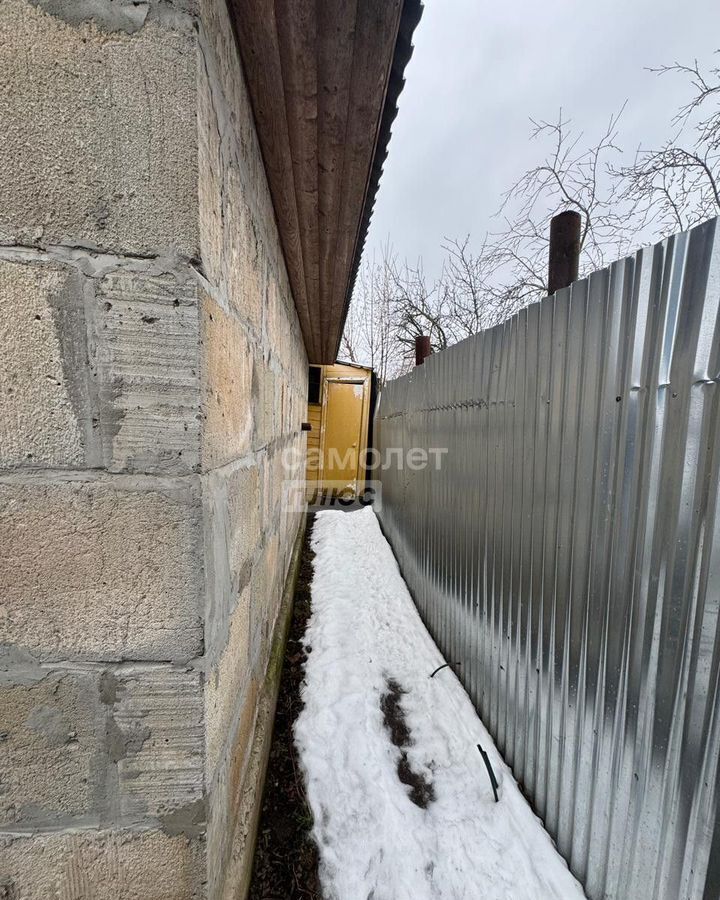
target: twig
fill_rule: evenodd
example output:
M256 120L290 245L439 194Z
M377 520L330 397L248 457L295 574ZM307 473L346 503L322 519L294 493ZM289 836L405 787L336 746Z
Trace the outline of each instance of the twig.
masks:
M432 678L441 670L452 665L451 663L445 663L434 670L429 677ZM462 665L459 661L453 664L457 666Z
M499 802L498 787L498 783L488 756L480 744L477 744L478 749L484 761L494 794L495 802Z

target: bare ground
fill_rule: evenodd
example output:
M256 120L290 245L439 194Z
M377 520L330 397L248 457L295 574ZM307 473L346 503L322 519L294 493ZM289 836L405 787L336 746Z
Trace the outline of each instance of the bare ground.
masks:
M293 737L293 725L302 708L300 690L304 675L304 666L309 650L303 641L311 606L310 583L313 573L312 560L314 555L309 545L312 523L310 517L305 537L289 635L280 686L249 896L251 900L319 900L322 896L318 875L318 850L310 835L313 819L306 799L304 785Z

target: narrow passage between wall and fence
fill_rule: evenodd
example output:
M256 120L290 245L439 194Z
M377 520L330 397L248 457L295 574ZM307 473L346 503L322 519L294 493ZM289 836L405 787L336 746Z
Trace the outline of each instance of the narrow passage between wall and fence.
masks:
M591 899L671 900L720 897L720 827L718 823L720 535L720 396L720 232L715 219L611 266L521 311L508 321L429 358L410 374L384 386L376 420L376 444L381 453L397 448L447 448L440 466L389 468L382 472L381 523L428 627L464 683L515 774Z

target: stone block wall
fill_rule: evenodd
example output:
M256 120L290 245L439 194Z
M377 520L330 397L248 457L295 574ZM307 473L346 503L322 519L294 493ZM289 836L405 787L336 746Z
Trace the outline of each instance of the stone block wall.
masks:
M286 274L244 80L224 0L76 0L4 0L0 5L0 315L0 773L0 895L20 900L109 900L211 898L243 896L269 712L267 683L274 630L301 514L283 505L284 451L302 451L307 363Z

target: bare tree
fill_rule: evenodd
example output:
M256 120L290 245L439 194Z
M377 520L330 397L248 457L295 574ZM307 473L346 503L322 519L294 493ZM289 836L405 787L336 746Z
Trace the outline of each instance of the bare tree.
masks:
M720 212L720 66L703 73L696 59L692 65L675 64L654 69L659 75L678 74L689 78L694 92L689 102L680 108L671 121L676 133L658 150L638 150L632 165L613 169L612 173L621 187L620 198L631 203L643 226L650 226L656 236L665 236L677 230L684 230Z
M359 272L341 344L341 356L352 362L368 365L374 369L381 382L401 374L404 369L404 348L397 335L396 265L391 247L386 245L379 258L375 256L363 262Z
M583 274L601 267L629 250L635 230L627 215L628 210L619 201L620 188L615 179L606 176L613 160L622 153L617 143L618 125L623 109L612 116L598 139L584 147L582 132L574 134L570 121L564 119L561 109L556 122L533 122L531 140L548 140L550 146L542 162L527 172L505 193L499 214L505 225L486 246L490 269L504 284L504 291L520 305L547 292L547 257L550 216L565 209L578 210L582 217L580 273Z
M341 355L353 362L365 363L375 370L381 382L404 373L413 366L415 337L429 333L434 349L444 349L457 340L452 313L447 294L440 281L429 283L420 263L414 267L406 263L400 264L392 248L386 244L381 254L363 263L359 273L341 344Z
M352 360L358 353L378 368L382 379L399 375L412 364L415 336L429 335L434 350L440 350L466 337L498 323L547 293L547 261L550 217L564 209L578 210L582 217L580 275L585 275L632 251L640 240L656 239L720 213L720 67L704 73L696 61L692 66L676 64L655 70L660 74L676 73L689 77L694 94L672 119L674 135L659 151L637 151L633 165L623 166L617 134L622 111L611 117L599 137L588 143L560 113L554 122L532 121L531 139L547 145L541 162L519 178L503 196L497 217L501 225L474 252L469 239L445 239L442 271L434 282L427 279L420 260L415 266L400 264L389 246L384 247L382 258L364 266L343 345Z
M441 350L453 343L452 336L448 329L449 321L448 308L438 282L428 284L421 261L413 268L406 263L400 267L395 257L384 260L387 275L394 287L393 302L393 321L396 338L403 348L403 358L407 361L414 359L415 338L421 335L429 335L434 349Z
M428 334L435 352L506 319L519 309L545 294L549 216L563 208L578 208L584 216L583 247L585 271L601 266L609 245L617 256L629 241L622 216L614 205L616 189L612 183L601 184L600 170L616 148L614 143L617 117L613 117L599 141L585 150L578 149L582 135L574 135L560 114L556 124L534 123L533 138L551 138L551 146L543 163L526 174L504 195L501 213L504 228L486 237L478 252L472 251L469 235L463 240L447 239L443 247L446 256L439 277L432 282L426 277L421 260L414 266L399 263L391 248L386 246L381 258L364 267L354 302L364 323L365 338L361 339L357 318L351 319L346 335L347 356L354 354L359 343L376 348L378 339L370 337L368 321L377 320L379 334L402 347L402 356L383 368L392 378L412 365L415 337Z
M503 321L515 312L522 304L514 292L496 278L496 265L497 257L487 237L477 253L471 251L469 234L464 240L446 240L443 248L446 254L439 282L439 289L445 300L443 306L447 319L446 329L455 341L460 340ZM541 290L539 283L535 289Z
M435 289L439 297L435 305L441 320L443 338L432 345L437 349L497 324L547 293L547 261L550 217L561 209L577 209L584 219L581 240L581 274L591 271L628 251L634 233L627 212L630 205L618 203L618 185L606 175L610 160L620 152L615 142L620 114L611 117L606 128L596 141L584 146L582 133L575 134L560 110L556 123L533 122L532 139L549 143L541 164L526 172L504 195L498 217L502 224L496 232L487 235L476 253L471 249L469 235L463 240L447 240L443 246L446 254L441 275Z

